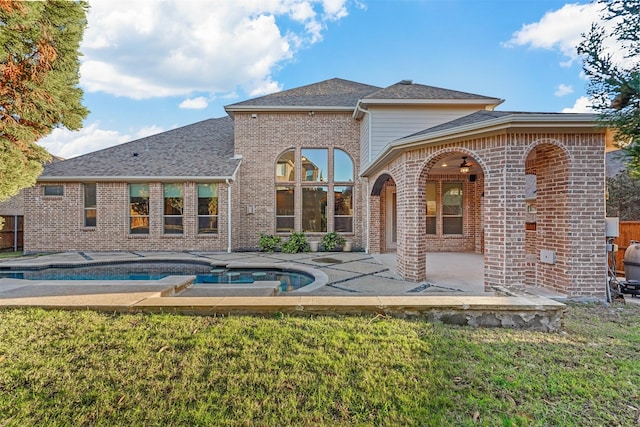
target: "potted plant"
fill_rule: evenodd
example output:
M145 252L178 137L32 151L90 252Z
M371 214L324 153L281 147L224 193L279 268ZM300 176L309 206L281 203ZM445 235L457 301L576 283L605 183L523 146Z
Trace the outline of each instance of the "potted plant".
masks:
M278 236L261 234L259 241L259 248L261 252L273 252L277 249L281 242L281 238Z
M319 250L319 246L320 242L318 241L309 241L308 243L311 252L316 252Z
M335 232L330 232L325 235L322 239L322 243L325 250L330 251L334 250L336 247L345 245L346 239L337 233Z
M282 244L281 248L282 252L290 254L305 252L309 252L307 240L304 232L293 232L289 238L286 242Z

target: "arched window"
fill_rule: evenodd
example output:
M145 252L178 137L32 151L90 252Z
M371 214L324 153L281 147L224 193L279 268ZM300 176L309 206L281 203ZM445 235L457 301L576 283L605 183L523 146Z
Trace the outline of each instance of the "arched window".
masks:
M301 148L300 150L290 149L282 153L278 158L275 172L276 194L276 232L293 232L298 228L303 232L320 233L331 231L349 233L353 232L353 200L354 164L350 156L343 150L335 148Z
M295 182L295 149L291 149L286 151L280 156L276 165L276 171L275 173L277 182Z
M354 174L354 167L353 162L350 156L344 151L340 149L334 149L334 182L353 182Z

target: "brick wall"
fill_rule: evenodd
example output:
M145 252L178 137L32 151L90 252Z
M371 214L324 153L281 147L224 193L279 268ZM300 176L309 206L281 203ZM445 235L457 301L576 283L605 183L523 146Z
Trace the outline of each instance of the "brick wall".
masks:
M425 280L425 253L441 250L484 252L485 286L521 285L525 283L554 289L572 296L603 296L606 270L606 255L604 245L604 135L595 133L557 134L524 134L506 132L488 137L461 141L445 145L435 145L406 151L386 167L396 180L398 199L398 272L409 280ZM465 193L470 195L465 203L465 236L445 238L426 235L424 182L433 179L428 170L442 158L453 153L471 156L483 170L473 188L470 182L465 184ZM538 174L538 230L534 236L526 238L525 171ZM556 264L542 264L537 256L542 247L556 252ZM373 212L371 218L384 218L384 207L380 202L379 212ZM534 151L535 164L529 159ZM455 176L441 179L457 180Z
M184 230L182 235L164 235L163 230L164 199L162 183L150 183L150 226L148 235L129 235L129 188L127 183L118 182L96 183L97 201L97 227L83 227L83 206L82 183L64 183L64 196L44 197L42 187L48 183L43 183L26 190L25 205L25 215L24 248L25 252L71 251L222 251L227 249L226 184L219 184L218 192L219 214L217 235L197 235L197 185L192 182L184 183L183 191L184 199L183 224Z
M237 182L232 186L234 205L234 249L243 248L256 248L260 233L275 234L275 186L275 169L278 158L287 149L295 148L298 158L302 148L340 148L350 155L354 165L354 202L353 233L340 233L353 242L354 247L360 247L364 245L363 233L365 210L362 201L363 182L358 178L359 168L359 144L360 136L359 123L352 118L351 113L317 112L312 113L308 112L294 113L254 113L236 113L234 118L235 122L235 153L243 156ZM295 208L296 212L296 229L301 230L301 204L300 177L297 177ZM307 233L307 239L319 240L325 233ZM333 199L329 193L327 208L328 212L333 212ZM333 224L332 215L328 215L328 230L332 230ZM332 150L329 150L329 164L333 162ZM286 239L287 233L281 235Z

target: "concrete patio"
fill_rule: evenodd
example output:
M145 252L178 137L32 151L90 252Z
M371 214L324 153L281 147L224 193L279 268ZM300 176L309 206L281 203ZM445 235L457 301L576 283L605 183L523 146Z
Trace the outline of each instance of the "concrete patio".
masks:
M560 329L564 305L543 296L504 289L485 292L482 278L483 257L475 254L430 253L427 258L427 281L419 283L405 282L395 273L395 254L371 255L359 252L334 252L291 254L273 253L132 252L68 252L41 256L30 256L0 261L0 274L10 269L79 265L98 265L112 262L141 260L150 261L206 261L213 265L293 268L312 273L316 279L310 286L275 296L268 296L268 281L252 290L227 287L226 291L207 292L206 288L192 283L194 276L170 276L160 280L119 281L111 280L31 280L0 278L0 307L21 306L35 306L48 308L89 309L124 312L147 311L153 312L168 311L201 314L259 314L280 313L317 314L373 314L425 318L449 323L488 326L518 327L551 331Z

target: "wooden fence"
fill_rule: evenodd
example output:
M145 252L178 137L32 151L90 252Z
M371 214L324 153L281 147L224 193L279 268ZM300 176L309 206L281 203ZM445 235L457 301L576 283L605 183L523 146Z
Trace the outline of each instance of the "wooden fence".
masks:
M23 216L2 216L4 219L4 226L0 231L0 250L19 250L23 248L23 231L24 223Z
M618 245L618 251L616 255L616 270L619 272L624 272L624 267L623 263L624 257L624 253L630 244L631 241L640 241L640 221L624 221L619 223L619 228L620 236L613 241Z

